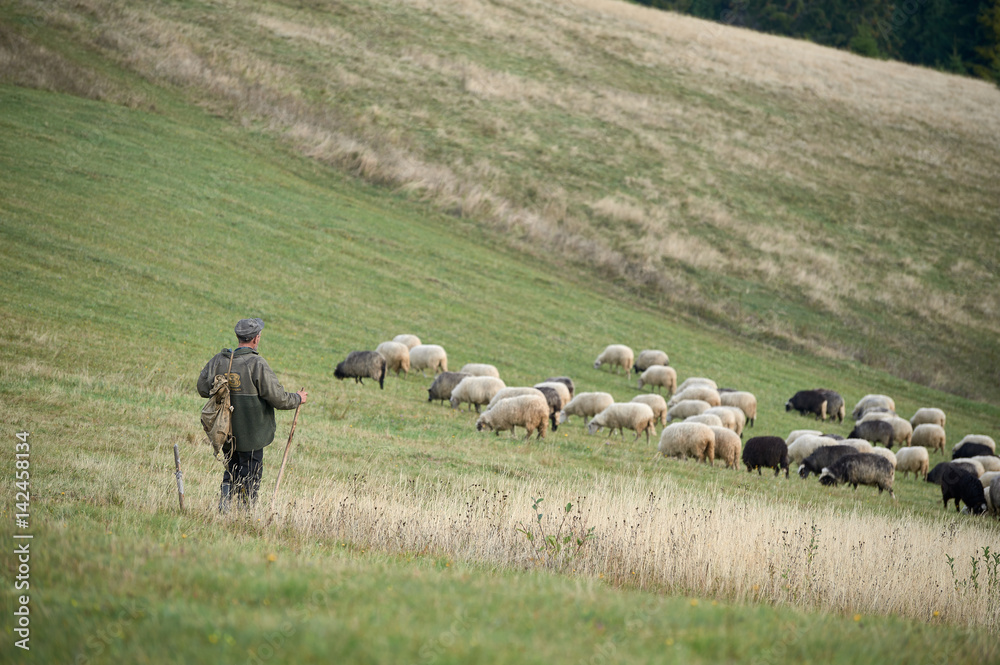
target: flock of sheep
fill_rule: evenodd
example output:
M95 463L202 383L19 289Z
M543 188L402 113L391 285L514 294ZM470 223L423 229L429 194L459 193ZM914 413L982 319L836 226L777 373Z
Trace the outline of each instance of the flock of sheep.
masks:
M749 392L720 387L710 378L692 377L677 385L677 374L662 350L642 350L637 357L627 345L611 344L594 360L594 369L607 365L630 380L634 369L638 375L638 388L649 387L657 392L642 393L629 402L618 402L607 392L576 393L573 379L561 375L530 386L507 387L494 364L468 363L457 372L448 371L446 351L439 345L423 344L417 336L405 334L378 345L375 351L353 351L335 369L335 378L374 379L383 387L386 374L430 370L435 377L428 390L428 401L447 401L456 409L465 404L478 413L477 431L514 432L518 426L540 439L573 416L583 419L590 435L607 428L610 434L632 430L636 440L645 433L647 444L656 434L656 423L664 425L656 451L665 457L692 458L713 465L718 457L726 468L773 469L776 475L795 464L802 479L816 473L822 485L871 485L895 498L893 487L896 471L941 485L944 507L954 498L957 511L964 502L968 513L1000 512L1000 461L993 438L985 435L967 435L952 449L952 459L930 468L930 453L945 452L945 413L939 408L920 408L909 421L897 415L893 399L884 395L868 395L857 402L851 414L855 424L848 437L805 429L792 431L788 437L758 436L742 441L745 426L753 426L757 416L757 398ZM786 410L842 422L846 416L845 400L835 391L822 388L798 391L786 404Z

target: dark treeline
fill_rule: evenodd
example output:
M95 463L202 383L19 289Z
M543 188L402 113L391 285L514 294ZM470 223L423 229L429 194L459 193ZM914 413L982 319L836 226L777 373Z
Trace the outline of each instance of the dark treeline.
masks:
M640 4L686 14L769 33L810 40L816 43L849 50L872 57L884 57L982 78L1000 83L1000 0L907 0L900 2L883 0L635 0Z

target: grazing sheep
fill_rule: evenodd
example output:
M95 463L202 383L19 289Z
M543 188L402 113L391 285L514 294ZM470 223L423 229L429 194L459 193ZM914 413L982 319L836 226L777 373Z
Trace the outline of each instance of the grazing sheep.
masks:
M921 446L910 446L901 448L896 452L897 472L903 472L905 478L911 470L917 478L922 476L926 479L929 469L929 455L927 449Z
M742 444L740 437L731 429L724 427L713 427L710 428L715 436L714 457L724 462L724 468L729 468L738 469ZM714 466L714 459L711 464Z
M710 464L714 464L716 435L709 426L698 423L676 423L665 427L658 442L657 452L665 457L677 457L681 458L694 457L700 462L705 461Z
M655 419L663 425L666 425L667 404L665 399L661 395L649 393L634 397L631 401L646 404L653 410Z
M852 454L857 454L857 450L853 447L848 445L826 445L818 448L803 460L798 469L799 476L805 479L811 474L820 475L825 467L829 467L842 457Z
M394 337L392 341L405 344L411 351L416 346L421 345L421 340L416 335L408 334L401 334Z
M386 360L387 366L387 372L395 372L398 379L400 372L406 377L410 369L409 347L404 344L399 342L387 341L379 344L376 348L376 352L380 353Z
M831 420L836 418L839 423L843 422L846 412L845 403L842 396L837 391L822 388L814 389L827 399L827 413Z
M965 503L970 514L983 514L987 508L983 487L976 477L962 469L951 466L941 475L940 483L944 508L947 509L950 499L955 499L956 512L960 511L960 501Z
M991 507L992 505L991 511L993 514L1000 512L1000 478L994 478L988 488L988 495L990 502Z
M549 417L551 426L553 432L557 431L559 423L565 419L565 415L562 410L565 403L562 394L556 389L548 385L540 385L537 389L542 393L546 400L549 410ZM564 388L563 384L557 384Z
M585 392L576 395L564 408L567 418L571 415L576 415L586 419L591 418L608 407L614 402L614 398L610 393L604 392Z
M723 426L735 432L738 436L742 437L743 432L746 422L746 417L743 411L737 407L727 406L719 406L717 407L712 407L704 411L702 415L709 414L715 415L720 418Z
M661 350L642 350L635 359L634 368L641 372L653 366L661 365L664 366L669 365L669 359L667 354Z
M682 420L688 417L701 414L711 407L708 403L701 400L684 400L669 408L666 416L668 423L674 420Z
M876 446L871 452L871 454L876 454L886 459L892 464L893 468L897 468L897 457L890 449Z
M850 438L839 441L839 444L844 445L849 445L855 448L860 453L871 453L874 449L871 443L863 439L858 439Z
M896 416L890 411L873 410L869 410L860 418L855 422L859 424L871 420L882 420L887 421Z
M675 370L671 367L663 365L655 365L648 368L642 372L638 380L638 389L642 389L644 386L649 385L655 388L663 387L668 395L672 395L676 389L677 376Z
M958 448L967 443L976 443L988 446L992 451L996 452L996 444L993 438L987 435L975 434L968 434L954 447Z
M717 383L711 379L703 377L689 377L678 387L678 391L682 391L690 387L699 386L706 386L716 390L718 389Z
M337 365L334 374L336 379L354 378L356 383L363 383L363 378L370 378L379 382L380 389L384 389L384 380L386 373L386 360L382 355L374 351L351 351L346 359Z
M501 379L494 377L484 377L470 376L465 378L453 389L450 400L452 408L457 409L463 403L469 403L470 407L475 406L476 413L480 413L480 407L489 403L498 391L506 386Z
M924 407L917 410L909 421L912 427L926 423L938 425L943 428L945 427L946 415L942 409L934 407Z
M877 394L869 394L857 402L852 412L852 418L856 421L860 419L866 412L874 408L880 408L895 413L895 404L892 398L885 395Z
M477 431L494 431L498 436L501 431L510 430L513 436L517 425L527 429L526 440L537 430L537 438L542 440L545 436L547 423L550 413L550 408L544 397L540 395L524 395L503 399L490 409L480 415L476 424Z
M625 427L636 431L635 442L641 433L646 432L648 444L650 435L655 436L655 418L652 410L648 405L634 402L614 403L596 415L588 424L588 434L594 434L604 427L609 427L609 435L613 435L615 429L619 430L623 439Z
M939 463L933 467L926 477L926 481L931 483L940 485L944 475L956 469L964 471L978 478L986 472L981 465L969 459L960 459L950 462L943 462Z
M488 376L496 378L500 378L500 374L497 368L493 364L477 363L466 363L459 371L475 376Z
M800 463L819 448L825 446L837 445L836 440L825 436L807 435L798 437L792 444L787 446L789 460L789 464L795 465Z
M628 346L619 344L613 344L606 347L604 351L598 356L593 365L596 370L604 364L615 366L625 371L626 378L630 380L631 372L634 362L634 352Z
M979 456L992 456L993 452L988 446L978 443L966 442L961 447L957 446L953 449L952 456L953 459L968 458Z
M1000 471L988 471L979 477L979 479L984 488L988 488L994 479L1000 477Z
M801 436L807 435L824 436L826 435L819 430L805 429L791 431L785 440L787 445L791 445L795 440Z
M410 356L411 370L415 371L420 370L422 375L426 376L424 370L431 369L435 374L442 372L447 371L447 354L442 346L431 344L422 344L410 348Z
M568 388L564 383L558 382L543 382L534 385L535 388L549 388L556 391L560 397L562 403L560 409L561 411L571 400L571 396Z
M843 436L838 434L832 433L823 433L822 436L823 436L834 439L838 441L843 441L846 437Z
M919 425L913 429L910 446L922 446L928 449L930 452L939 451L944 454L946 439L945 429L937 425L927 423Z
M873 444L880 443L890 450L893 444L894 432L892 424L888 422L879 420L870 420L857 423L848 436L850 438L858 438L866 440Z
M453 389L465 378L471 375L458 372L442 372L436 376L428 391L428 401L440 400L442 403L446 400L450 400Z
M672 406L684 400L700 400L708 403L712 407L721 405L721 397L716 389L705 386L692 386L676 393L668 402L668 407Z
M571 400L575 393L575 386L573 381L570 377L566 376L560 376L556 377L550 377L545 380L546 383L551 382L556 382L563 383L568 388Z
M825 396L821 393L815 390L802 390L794 394L793 397L786 402L786 412L793 410L797 411L802 415L810 414L815 414L817 420L825 420L827 416L827 401Z
M746 417L747 422L753 428L757 412L757 398L752 393L744 391L735 391L731 392L720 393L721 406L729 406L736 407L742 410Z
M749 473L756 469L760 476L762 468L773 468L777 477L783 467L788 479L789 466L788 449L783 439L775 436L760 436L749 439L744 446L742 456L742 461Z
M887 459L879 455L870 453L860 453L844 456L832 465L823 469L820 476L820 483L826 486L835 486L841 483L849 483L856 490L859 484L878 487L880 494L886 489L894 500L895 498L893 489L895 469Z
M491 410L500 400L525 395L543 395L539 389L533 387L511 386L506 386L495 393L486 408Z
M692 416L685 418L683 422L691 422L704 424L713 427L724 427L722 420L715 414L702 413L702 414Z
M897 416L893 416L887 420L893 427L893 444L901 446L910 446L912 439L913 428L909 421Z
M980 463L986 472L996 472L1000 471L1000 458L995 455L978 455L967 459Z

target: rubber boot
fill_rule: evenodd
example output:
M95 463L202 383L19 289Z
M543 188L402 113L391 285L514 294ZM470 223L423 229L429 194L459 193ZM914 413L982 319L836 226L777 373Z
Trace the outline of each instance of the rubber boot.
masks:
M219 506L219 512L224 514L228 513L230 507L231 487L230 483L224 483L221 484L221 490Z

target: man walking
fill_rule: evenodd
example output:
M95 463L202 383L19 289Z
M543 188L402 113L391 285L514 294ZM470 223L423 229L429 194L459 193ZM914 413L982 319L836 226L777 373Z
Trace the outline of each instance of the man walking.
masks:
M233 410L232 415L233 442L223 445L225 464L219 507L220 512L228 511L231 496L236 495L242 507L256 503L263 467L263 449L273 441L276 428L274 409L291 410L306 402L308 393L303 390L293 393L285 392L269 365L257 352L264 324L261 318L241 319L234 328L239 344L236 350L224 349L208 362L198 378L197 387L199 394L205 398L209 397L215 375L223 374L227 376Z

